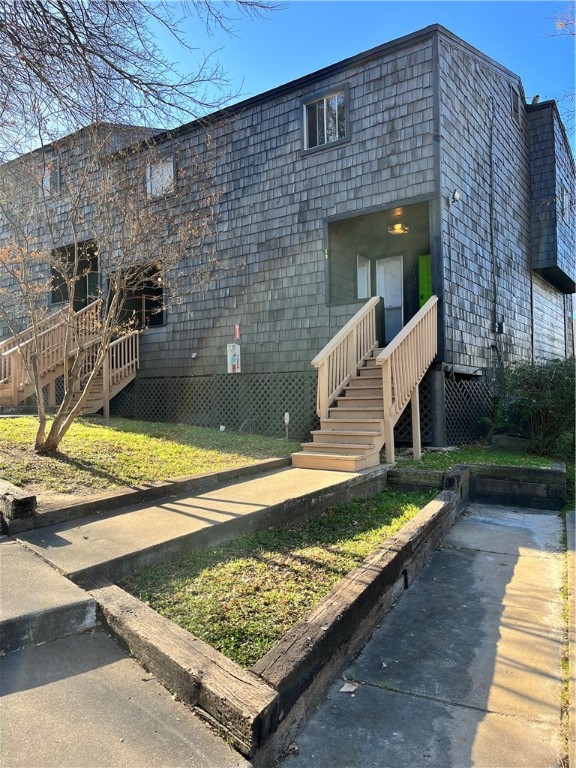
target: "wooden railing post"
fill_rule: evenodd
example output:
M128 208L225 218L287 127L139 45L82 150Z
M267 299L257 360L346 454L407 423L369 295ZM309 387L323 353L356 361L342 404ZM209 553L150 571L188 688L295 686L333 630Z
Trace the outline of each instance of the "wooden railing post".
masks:
M318 369L318 385L317 414L320 419L327 419L329 411L328 410L329 406L328 397L328 365L325 361Z
M351 377L355 375L358 358L358 326L355 326L350 334L348 338L347 361L347 368L346 375Z
M13 406L18 405L18 384L20 377L20 369L22 362L20 355L16 352L12 352L11 357L11 363L10 367L11 373L11 402Z
M419 393L419 385L417 384L412 391L411 396L411 412L412 428L413 450L413 458L420 461L421 455L421 437L420 416Z
M104 357L103 368L103 414L105 418L110 418L110 365L109 361L110 349L107 349Z
M384 423L384 434L386 462L389 464L394 464L395 460L394 431L394 425L391 413L392 407L392 386L391 363L389 357L382 365L382 381L383 401Z

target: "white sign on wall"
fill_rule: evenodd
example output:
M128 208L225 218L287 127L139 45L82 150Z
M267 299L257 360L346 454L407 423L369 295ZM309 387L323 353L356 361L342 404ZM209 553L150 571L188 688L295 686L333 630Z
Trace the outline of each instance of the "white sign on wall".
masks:
M241 368L240 345L235 343L227 345L227 373L241 373Z

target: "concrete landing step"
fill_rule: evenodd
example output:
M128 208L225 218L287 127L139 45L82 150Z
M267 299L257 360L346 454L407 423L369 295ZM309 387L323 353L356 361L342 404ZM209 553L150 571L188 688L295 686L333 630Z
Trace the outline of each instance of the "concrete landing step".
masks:
M6 652L29 646L47 642L69 635L86 631L96 626L96 605L94 599L54 569L41 558L11 539L0 540L0 569L2 577L0 581L0 650Z
M355 472L372 467L376 466L380 463L379 452L367 455L351 454L338 454L318 452L307 452L295 453L291 455L293 467L308 469L318 469L351 472Z

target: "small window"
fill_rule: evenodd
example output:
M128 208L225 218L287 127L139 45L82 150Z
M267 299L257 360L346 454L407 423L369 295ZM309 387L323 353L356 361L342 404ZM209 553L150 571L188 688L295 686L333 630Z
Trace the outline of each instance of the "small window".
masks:
M338 91L304 105L305 147L310 149L341 140L346 137L346 106L345 91Z
M47 158L42 171L41 186L41 196L45 197L49 197L60 194L60 172L59 157L54 157L52 158Z
M519 121L519 95L517 90L512 86L510 86L511 110L511 114L513 119L518 123Z
M172 155L159 158L148 164L146 171L146 181L147 195L149 199L154 199L162 197L173 192L174 188L175 175L174 170L174 157Z
M563 220L567 223L569 223L570 207L570 193L566 187L562 186L562 196L561 201L562 209L561 211Z

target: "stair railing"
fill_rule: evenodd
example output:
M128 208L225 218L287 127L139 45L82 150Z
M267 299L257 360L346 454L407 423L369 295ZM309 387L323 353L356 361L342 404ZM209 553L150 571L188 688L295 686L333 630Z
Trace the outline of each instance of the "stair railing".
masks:
M35 331L32 326L0 344L0 383L10 383L11 400L13 405L17 405L26 386L31 383L32 358L35 353L40 379L64 363L68 321L65 309L61 309L38 323ZM74 314L74 330L77 344L82 346L93 341L97 338L100 325L100 314L101 300L97 300ZM77 347L71 350L71 354L76 351Z
M312 365L318 369L317 402L317 416L322 419L327 418L330 405L356 374L358 367L369 357L378 344L376 329L376 309L380 302L380 297L372 297L346 324L331 340L312 361Z
M412 404L412 427L414 458L419 459L421 454L419 399L419 384L437 353L437 296L432 296L418 312L376 358L376 365L381 366L382 376L386 462L394 464L394 427L408 403Z
M103 412L105 417L109 418L109 408L111 393L114 386L120 383L129 376L135 376L139 363L139 343L140 331L136 330L123 336L110 344L103 365Z

